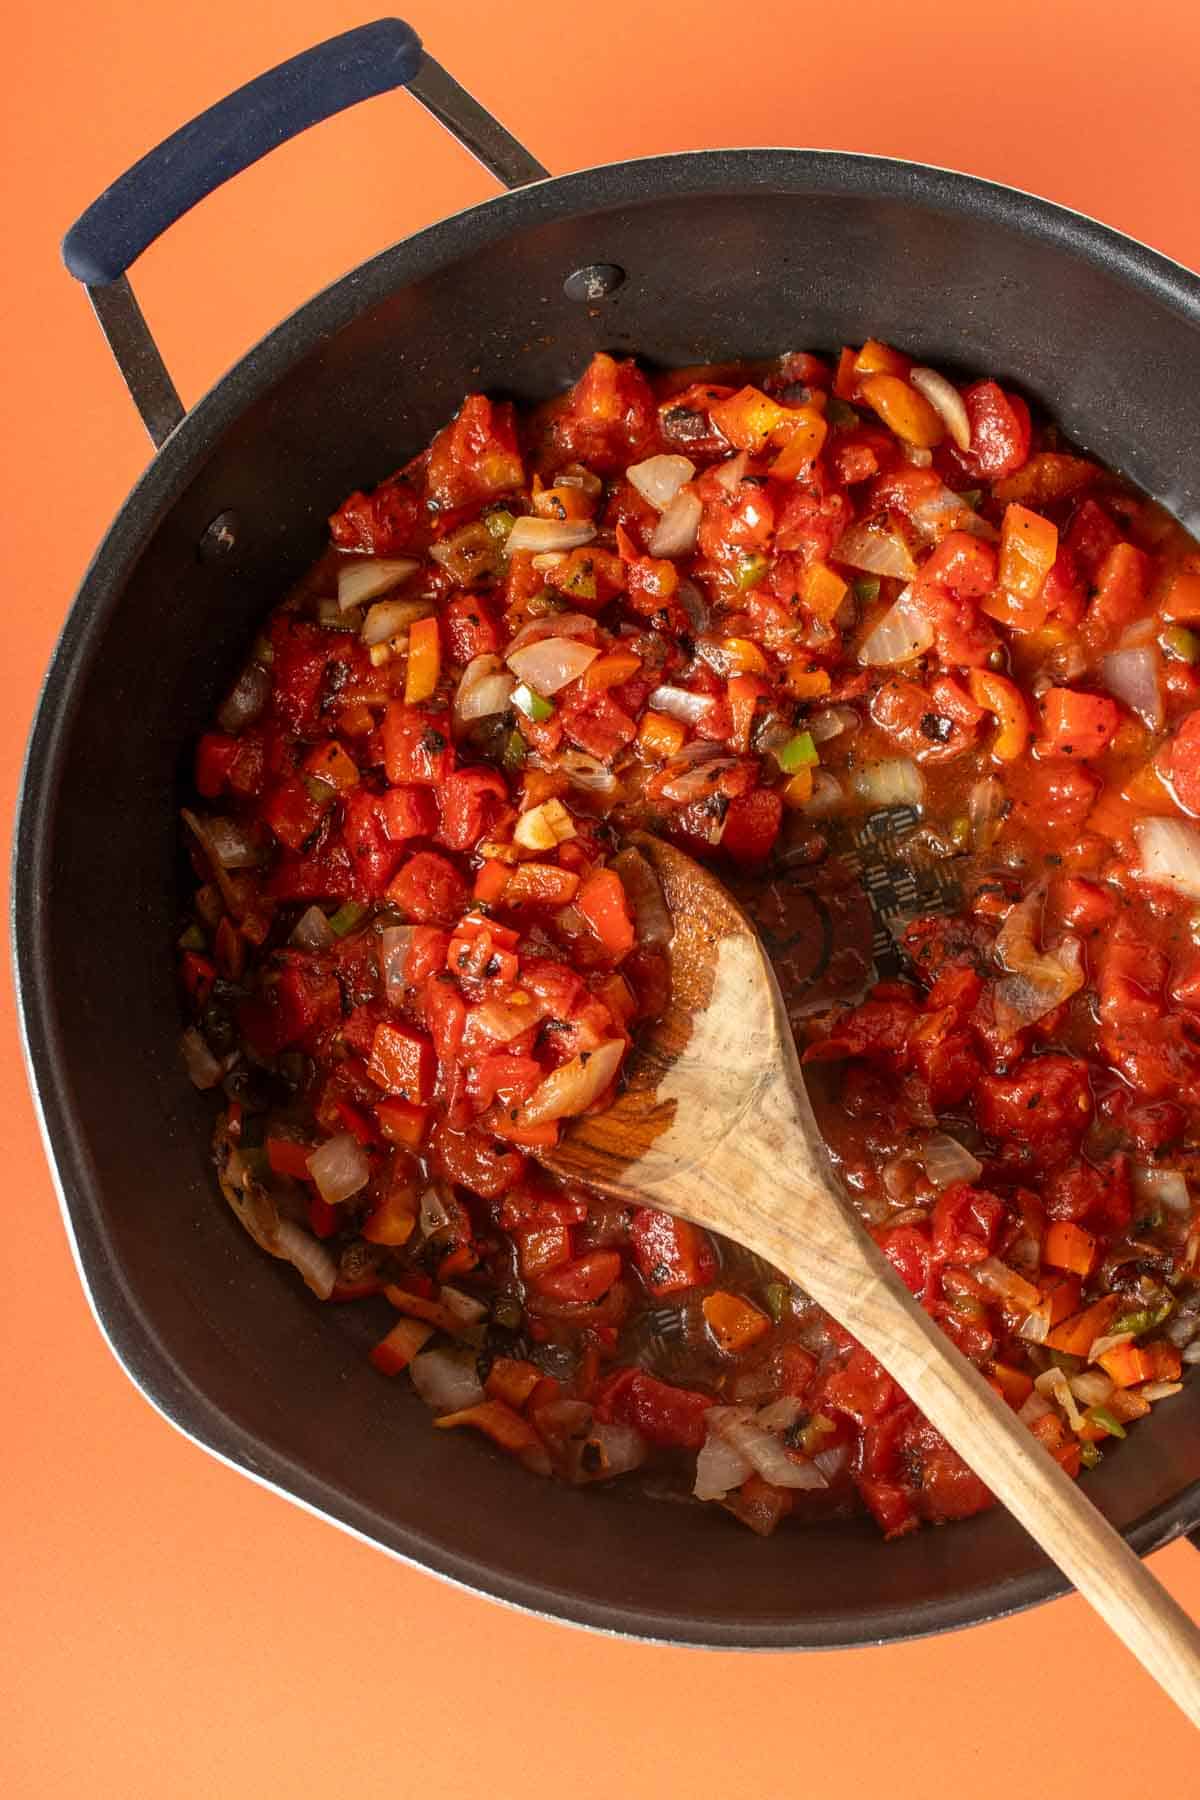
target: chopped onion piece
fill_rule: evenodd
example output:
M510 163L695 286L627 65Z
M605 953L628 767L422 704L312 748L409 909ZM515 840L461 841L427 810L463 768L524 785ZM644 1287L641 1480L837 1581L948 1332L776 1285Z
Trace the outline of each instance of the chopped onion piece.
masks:
M552 798L522 813L517 820L512 840L523 848L535 851L549 850L577 835L576 828L568 811L557 798Z
M464 724L504 712L508 707L513 689L516 684L514 676L506 669L496 655L483 654L473 658L463 671L455 697L453 709L456 720Z
M729 493L733 493L744 477L749 461L748 451L743 450L729 457L719 466L714 477L718 484Z
M1098 1370L1086 1370L1080 1373L1067 1376L1068 1384L1074 1396L1086 1406L1103 1405L1114 1392L1115 1384L1109 1376Z
M975 1182L982 1172L982 1164L957 1140L948 1134L936 1133L927 1139L920 1155L928 1180L939 1189L960 1181Z
M854 569L909 581L917 574L916 565L907 545L898 533L887 527L864 522L850 526L831 551L832 559Z
M457 1411L482 1402L485 1395L476 1370L476 1356L473 1350L442 1348L422 1352L413 1359L409 1366L409 1372L415 1389L428 1406L437 1411Z
M644 948L662 948L670 943L674 934L674 925L657 874L645 856L636 849L627 847L613 859L611 866L620 879L633 912L638 944Z
M907 442L902 442L900 448L904 459L912 465L921 468L929 468L932 463L932 451L926 447L914 445Z
M257 866L264 861L266 852L260 837L253 831L234 820L222 817L209 817L204 823L210 850L224 869L243 869Z
M609 768L595 757L583 751L567 750L558 753L551 762L535 756L531 758L535 765L555 770L566 776L573 786L603 795L610 795L616 792L618 785L617 778Z
M1141 1398L1153 1403L1182 1391L1182 1382L1152 1381L1141 1384L1137 1391Z
M1008 971L993 987L993 1000L997 1022L1004 1033L1012 1033L1051 1013L1085 984L1081 941L1069 934L1062 936L1052 949L1037 950L1034 930L1043 905L1043 896L1037 891L1011 908L996 938L995 952L1002 968Z
M802 1402L795 1396L785 1395L759 1409L755 1416L756 1423L766 1430L778 1433L783 1433L790 1429L807 1410Z
M388 1003L393 1006L401 1006L407 997L409 985L406 974L407 960L413 937L414 927L407 925L386 927L379 936L379 964Z
M509 555L519 551L530 551L541 553L570 550L584 546L596 536L596 524L585 520L561 520L529 516L516 519L504 546Z
M851 776L852 787L859 798L872 808L882 808L905 805L920 808L924 801L925 785L920 771L910 758L896 758L866 763L853 770Z
M330 927L326 914L319 906L313 905L308 908L298 921L290 935L290 942L306 950L322 951L328 949L338 940Z
M912 386L920 392L940 416L959 451L968 452L971 446L971 427L964 402L958 390L939 372L927 367L915 367L909 371L909 380Z
M393 638L417 620L431 615L435 610L432 601L415 599L406 601L386 600L372 605L366 614L360 634L362 642L370 647Z
M850 705L835 704L821 709L809 715L805 723L815 745L828 741L838 736L857 731L862 723L856 709Z
M1133 1169L1133 1185L1139 1199L1162 1205L1172 1211L1187 1215L1192 1208L1187 1182L1183 1174L1175 1170L1136 1164Z
M455 1287L443 1284L439 1291L438 1298L454 1318L464 1324L476 1324L487 1316L488 1306L476 1297Z
M254 722L263 711L271 690L271 680L268 670L260 664L252 661L245 668L219 710L217 716L218 723L223 731L236 736L247 725Z
M727 755L722 745L704 741L688 745L670 762L661 781L659 790L664 798L681 805L689 804L694 800L706 798L715 791L719 774L736 766L736 759Z
M993 539L998 535L994 527L977 514L961 495L943 484L908 508L908 518L926 540L932 542L938 541L952 530L962 530L982 538Z
M826 771L817 769L813 773L813 783L811 795L803 804L800 810L810 817L822 817L831 815L841 810L845 800L843 788L837 777Z
M696 472L694 463L682 455L662 454L628 467L625 472L627 478L639 494L660 512L665 511L685 484L692 480Z
M548 698L584 673L600 652L595 646L585 645L570 637L556 636L529 644L516 651L510 650L507 656L508 665L520 681L529 685L537 694Z
M1138 846L1142 879L1175 889L1193 899L1200 899L1200 830L1195 825L1170 818L1153 817L1137 822L1132 829Z
M339 566L337 579L339 608L344 612L351 608L371 602L409 579L417 570L419 563L413 558L384 559L380 558L356 558Z
M1135 1335L1131 1330L1122 1332L1106 1334L1094 1340L1088 1354L1088 1362L1094 1362L1110 1351L1132 1341Z
M648 697L647 706L652 710L661 712L683 723L694 725L704 718L714 703L714 696L696 693L665 683L655 688Z
M1018 1411L1017 1416L1023 1422L1030 1425L1054 1411L1052 1407L1035 1386Z
M776 1486L798 1489L821 1489L827 1486L826 1479L812 1461L787 1451L779 1440L768 1431L743 1407L711 1409L720 1416L713 1421L717 1433L733 1445L763 1479Z
M221 1080L225 1072L223 1063L214 1055L198 1028L190 1027L182 1034L181 1047L188 1075L195 1087L204 1092L216 1086Z
M1077 1430L1084 1422L1064 1371L1057 1367L1052 1367L1035 1378L1035 1389L1063 1408L1073 1431Z
M591 616L577 612L548 613L530 620L514 635L509 644L507 654L549 637L588 636L596 631L596 621Z
M1005 797L1002 785L996 778L988 776L974 783L968 796L968 814L971 830L972 849L982 853L991 847L1004 813Z
M572 1477L579 1482L610 1479L632 1471L645 1463L648 1452L646 1440L631 1426L614 1422L592 1422L587 1429L587 1434L573 1446Z
M1152 644L1143 647L1119 649L1103 658L1102 669L1104 683L1110 693L1136 714L1151 731L1161 731L1164 721L1164 708L1161 681L1161 664L1158 650Z
M1035 1310L1041 1298L1038 1289L993 1256L989 1256L972 1270L976 1277L988 1290L1007 1303L1026 1311Z
M923 654L933 645L935 635L932 622L924 610L914 602L910 590L906 590L876 624L858 648L858 662L869 667L885 667L903 664Z
M306 1160L309 1172L323 1200L330 1205L339 1204L360 1191L366 1184L370 1175L370 1166L365 1151L353 1134L347 1131L335 1135L317 1147Z
M423 1194L420 1205L419 1220L421 1231L424 1236L431 1236L452 1223L452 1217L441 1195L435 1187L431 1187Z
M311 1234L290 1220L280 1220L275 1231L275 1254L291 1263L302 1276L309 1289L321 1300L329 1299L337 1280L337 1267L325 1246Z
M721 1499L732 1489L741 1485L753 1471L753 1466L735 1445L717 1431L711 1429L697 1458L693 1495L701 1500ZM710 1409L709 1418L713 1412L721 1409Z
M580 1053L548 1076L523 1104L518 1122L523 1128L581 1114L604 1092L614 1078L626 1048L624 1039L605 1040L593 1051Z
M471 1036L471 1028L476 1026L483 1035L504 1043L519 1035L545 1016L544 1006L527 996L524 1005L493 999L486 1000L468 1016L468 1041Z
M647 546L650 555L657 557L673 557L688 554L695 550L703 508L699 497L692 489L683 489L675 497L663 513L650 535Z

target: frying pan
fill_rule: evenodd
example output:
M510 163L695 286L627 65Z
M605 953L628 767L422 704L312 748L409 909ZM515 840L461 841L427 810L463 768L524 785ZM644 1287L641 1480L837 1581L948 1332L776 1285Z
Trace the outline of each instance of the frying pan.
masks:
M319 46L243 88L160 146L108 190L68 234L63 253L88 294L158 449L86 572L47 676L28 751L15 846L14 949L27 1058L80 1276L110 1347L149 1400L192 1441L308 1509L438 1575L541 1614L632 1636L725 1648L860 1645L967 1625L1049 1598L1064 1585L1016 1525L999 1511L885 1546L865 1520L817 1524L759 1541L712 1507L664 1504L620 1485L584 1492L542 1481L463 1434L431 1432L425 1407L368 1367L363 1350L382 1329L367 1307L321 1308L283 1266L258 1255L217 1195L209 1157L210 1114L183 1074L170 957L186 891L177 824L193 743L234 674L263 614L323 547L326 517L351 489L376 482L424 444L472 387L530 402L566 385L600 347L668 366L885 338L950 371L988 371L1045 405L1073 436L1200 528L1200 471L1187 395L1200 390L1200 279L1093 221L1001 186L906 162L806 150L752 149L653 157L553 179L424 52L409 26L384 19ZM185 209L275 144L359 99L405 85L510 191L385 250L294 312L186 414L128 284L128 266ZM1200 1382L1160 1408L1087 1480L1093 1497L1142 1553L1200 1525Z

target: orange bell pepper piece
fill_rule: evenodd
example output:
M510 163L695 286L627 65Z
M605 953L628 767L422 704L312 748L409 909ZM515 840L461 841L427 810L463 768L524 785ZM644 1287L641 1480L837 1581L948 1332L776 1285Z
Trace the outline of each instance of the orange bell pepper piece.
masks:
M1058 528L1041 515L1019 504L1007 505L1002 524L999 557L999 584L1007 591L1028 602L1034 602L1040 597L1046 578L1054 564L1058 551Z
M723 639L721 647L727 660L729 674L747 674L764 675L768 673L768 665L762 650L751 639L730 636Z
M831 677L826 669L811 666L805 656L791 658L786 679L788 693L798 699L815 699L828 695L831 689Z
M1020 502L1038 506L1071 496L1086 487L1097 473L1096 465L1083 459L1055 452L1043 452L1032 457L1019 471L994 483L992 489L993 497L1003 502Z
M945 435L945 424L932 405L905 380L895 374L871 374L860 380L859 389L862 398L897 437L915 447L931 448L940 443Z
M1179 569L1173 576L1159 608L1162 617L1169 621L1192 625L1200 623L1200 574L1186 569Z
M433 1326L410 1318L402 1318L369 1353L369 1360L382 1373L391 1376L403 1371L433 1334Z
M383 1136L392 1143L410 1150L418 1150L423 1142L427 1128L430 1110L429 1106L413 1104L392 1095L380 1101L375 1108L376 1121Z
M370 1242L390 1247L400 1247L408 1241L416 1227L419 1205L416 1193L410 1185L403 1182L396 1182L390 1191L370 1215L362 1226L362 1235Z
M822 562L813 562L805 569L801 583L801 598L806 609L816 617L824 621L832 619L840 608L848 590L848 583Z
M1095 1340L1107 1332L1122 1303L1119 1295L1106 1295L1085 1309L1071 1316L1049 1333L1045 1341L1047 1347L1078 1356L1087 1356Z
M638 745L643 754L650 760L664 761L677 754L686 740L687 728L683 723L667 715L648 710L642 718L638 734Z
M771 1320L756 1307L740 1296L724 1291L718 1291L706 1297L702 1303L702 1311L707 1324L720 1349L729 1354L740 1354L771 1331Z
M636 941L635 930L624 888L619 876L612 869L604 869L589 878L579 890L575 902L576 908L586 918L610 957L615 960L631 952Z
M1071 1222L1055 1221L1048 1227L1043 1245L1042 1260L1049 1266L1087 1277L1095 1266L1098 1251L1097 1240L1091 1232Z
M509 869L502 861L489 859L483 862L476 876L472 896L477 900L487 903L494 903L498 901L508 882L510 873Z
M854 358L854 372L860 382L864 377L875 374L887 374L906 380L912 366L911 359L883 342L872 338L867 340Z
M436 690L440 673L440 638L437 618L432 616L414 622L409 629L408 659L404 699L406 704L418 704L430 698Z
M788 430L796 416L796 412L781 405L754 386L747 386L728 398L718 402L709 408L710 419L734 447L760 455L775 435Z
M473 1406L436 1418L433 1423L437 1429L451 1429L461 1426L470 1426L487 1436L500 1447L517 1457L535 1472L549 1476L551 1468L550 1460L542 1440L529 1422L501 1400L486 1400Z
M1000 729L992 745L992 754L1000 761L1013 761L1025 751L1031 731L1031 722L1024 698L1017 686L1008 678L992 671L975 669L971 671L969 678L970 694L975 703L995 715Z
M994 1359L988 1366L988 1373L993 1387L1007 1403L1018 1410L1033 1390L1033 1379L1023 1371Z
M777 480L793 480L809 470L824 446L828 428L825 418L812 406L796 408L791 415L796 421L785 441L783 448L770 467L770 475Z
M792 809L803 808L812 798L814 786L813 770L812 766L805 766L789 777L782 790L782 795L785 805Z
M515 1410L522 1408L542 1379L542 1370L528 1361L498 1356L493 1362L484 1386L485 1392L490 1399L502 1401Z
M591 691L600 691L625 682L637 674L642 665L642 658L630 651L617 650L600 656L584 672L581 682L582 687Z
M516 866L512 870L504 890L505 905L538 904L559 907L569 904L574 898L579 886L579 875L554 865L537 862L528 862Z
M769 683L756 674L737 674L727 682L727 696L732 722L729 738L730 747L740 755L749 751L752 728L758 701L771 693Z
M1180 1353L1174 1346L1164 1341L1158 1341L1140 1347L1130 1343L1117 1346L1099 1358L1099 1364L1119 1388L1127 1388L1145 1381L1176 1381L1180 1377L1182 1366Z
M329 784L339 792L343 792L359 782L359 770L353 760L335 739L315 748L305 760L303 767L306 773Z

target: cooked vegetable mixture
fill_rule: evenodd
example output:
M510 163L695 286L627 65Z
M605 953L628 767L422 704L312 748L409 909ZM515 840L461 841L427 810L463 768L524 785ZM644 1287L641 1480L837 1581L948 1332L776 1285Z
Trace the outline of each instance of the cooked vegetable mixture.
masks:
M754 1530L865 1506L889 1537L986 1508L991 1495L865 1351L774 1270L688 1224L555 1182L536 1162L572 1117L611 1100L632 1042L668 994L670 922L650 864L624 842L633 826L668 835L752 895L787 877L828 907L861 888L863 834L892 829L896 857L938 871L940 900L890 912L894 976L812 1009L798 1026L820 1118L842 1177L902 1280L1067 1470L1093 1465L1200 1360L1200 1222L1191 1197L1200 1148L1200 553L1164 513L1033 419L1021 396L990 378L961 385L875 340L829 364L809 354L656 379L599 354L572 389L528 417L475 394L418 458L333 515L330 551L270 619L197 755L188 842L200 889L178 953L192 1017L183 1046L195 1085L225 1094L215 1145L222 1190L258 1246L293 1265L321 1301L362 1303L380 1376L409 1378L441 1429L472 1427L539 1474L587 1483L645 1469L654 1485L720 1504Z

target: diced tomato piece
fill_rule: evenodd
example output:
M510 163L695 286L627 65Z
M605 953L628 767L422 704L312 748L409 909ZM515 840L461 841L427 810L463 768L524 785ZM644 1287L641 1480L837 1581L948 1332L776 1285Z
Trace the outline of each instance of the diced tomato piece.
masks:
M397 843L402 843L412 838L431 837L437 829L438 815L434 794L429 788L409 785L390 788L378 798L378 812L388 838Z
M608 1292L621 1273L621 1258L617 1252L609 1250L596 1250L538 1275L535 1284L539 1292L550 1298L569 1303L592 1304Z
M515 418L512 405L494 403L483 395L473 394L465 400L456 418L435 437L428 452L426 475L426 500L444 512L482 503L523 486L526 478L517 442Z
M196 751L194 779L197 790L204 798L216 798L224 791L231 772L239 756L240 747L238 739L220 732L208 732L200 738Z
M440 788L441 823L438 833L441 842L454 851L470 851L491 827L499 810L509 804L509 793L502 776L494 769L477 767L458 770L447 778Z
M764 860L773 848L782 823L783 802L779 792L760 788L729 800L721 841L722 849L739 861L754 862Z
M705 1414L714 1403L712 1398L699 1392L670 1385L639 1369L622 1368L602 1385L595 1407L596 1417L605 1422L614 1421L631 1425L650 1442L660 1447L699 1450L705 1438Z
M650 447L657 416L654 395L644 374L631 359L618 362L605 353L596 353L583 375L567 395L547 408L548 431L559 462L576 459L599 474L610 474L622 470Z
M994 381L983 381L967 387L962 393L971 429L971 448L961 458L972 473L989 480L1014 474L1028 459L1032 435L1029 408L1019 396L1007 393Z
M613 961L618 961L632 950L636 940L634 923L621 879L611 870L601 870L582 884L573 903L588 921L605 950Z
M341 1017L341 992L337 979L319 968L293 962L283 967L274 983L241 1004L237 1014L241 1030L253 1049L262 1056L274 1056L287 1047L310 1040Z
M1084 758L1099 754L1109 745L1118 730L1119 716L1115 701L1107 696L1084 693L1068 688L1054 687L1042 695L1043 731L1036 745L1043 754L1072 756Z
M1124 628L1138 618L1145 609L1149 586L1149 562L1144 552L1123 541L1116 544L1105 557L1095 577L1095 592L1084 622L1084 637L1093 649L1112 643Z
M292 776L274 788L261 806L259 816L279 841L298 852L314 833L322 821L323 807L311 796L301 776Z
M489 602L476 594L456 595L447 605L442 616L449 659L462 666L480 655L496 654L500 646L500 631Z
M394 700L389 705L383 724L383 750L387 781L394 786L412 783L439 787L454 769L455 754L451 741L448 717Z
M525 1158L513 1150L499 1150L485 1134L476 1130L457 1131L443 1125L436 1125L430 1136L430 1154L435 1170L448 1180L457 1182L486 1200L504 1193L520 1180L525 1168Z
M466 883L453 864L436 852L420 851L411 856L387 887L387 897L403 910L407 918L424 923L453 923L465 907L467 899Z
M356 897L364 901L376 900L381 897L403 854L387 831L379 797L364 788L355 788L344 799L345 812L341 837L351 859Z
M645 1283L656 1298L708 1284L716 1270L716 1259L707 1235L697 1226L652 1208L642 1207L634 1214L630 1228L636 1263Z
M365 552L376 556L391 557L420 547L424 512L420 493L407 468L390 477L368 494L358 492L352 493L329 521L333 543L340 549Z
M404 1024L379 1024L375 1033L367 1069L371 1077L384 1090L416 1105L427 1104L432 1097L435 1069L434 1048L428 1036Z
M430 1110L429 1106L413 1104L397 1096L388 1096L379 1102L375 1110L378 1127L384 1138L396 1145L411 1151L419 1150L428 1129Z

